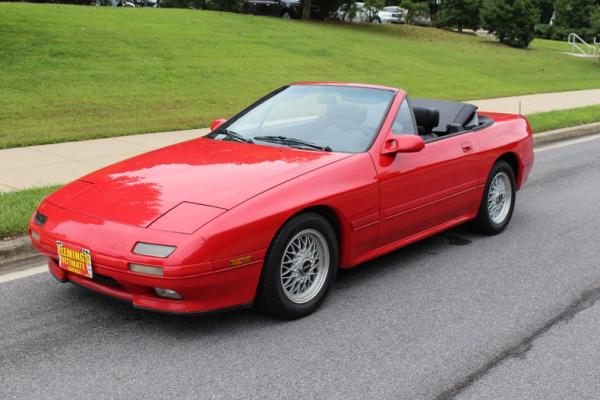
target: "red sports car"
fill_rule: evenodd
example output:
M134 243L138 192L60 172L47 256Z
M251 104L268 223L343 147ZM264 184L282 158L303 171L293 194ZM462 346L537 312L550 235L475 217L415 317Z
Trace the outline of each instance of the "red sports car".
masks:
M45 198L31 218L30 233L33 244L49 258L49 270L61 282L67 281L129 302L138 308L177 313L201 313L258 304L277 317L296 318L312 313L324 299L339 268L349 268L469 220L483 234L501 233L512 217L516 192L526 181L534 160L531 127L522 116L479 112L474 105L441 100L409 99L403 90L391 87L341 83L297 83L275 90L228 120L215 120L209 135L147 153L102 169L73 182Z

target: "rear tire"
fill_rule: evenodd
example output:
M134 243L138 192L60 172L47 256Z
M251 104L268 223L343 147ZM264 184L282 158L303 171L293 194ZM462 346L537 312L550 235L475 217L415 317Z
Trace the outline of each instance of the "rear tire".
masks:
M501 160L494 164L487 181L477 217L473 222L473 227L479 232L488 235L493 235L501 233L507 226L512 216L516 197L515 186L515 176L512 167L505 161Z
M336 234L327 220L321 214L310 212L295 216L283 226L275 237L266 255L257 295L257 305L270 314L280 318L291 319L301 318L314 312L324 300L336 275L338 266L338 248Z

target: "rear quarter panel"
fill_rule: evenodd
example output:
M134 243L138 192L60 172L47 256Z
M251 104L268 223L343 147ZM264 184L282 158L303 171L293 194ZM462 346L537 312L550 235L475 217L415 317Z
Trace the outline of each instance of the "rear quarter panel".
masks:
M485 184L489 173L494 163L501 157L507 154L515 156L518 166L518 170L516 174L516 182L517 190L520 189L527 179L534 162L533 141L531 128L526 119L522 116L510 114L490 113L479 113L491 118L495 121L493 125L480 131L476 136L480 146L482 155L481 162L482 168L482 172L480 184Z

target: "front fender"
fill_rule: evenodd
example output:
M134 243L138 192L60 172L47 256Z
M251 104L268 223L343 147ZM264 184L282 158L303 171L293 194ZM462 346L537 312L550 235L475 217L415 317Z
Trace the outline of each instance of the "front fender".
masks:
M285 222L295 215L305 210L317 207L326 207L334 213L339 222L340 250L340 267L352 266L352 260L365 252L373 249L377 242L379 213L379 191L375 169L368 153L362 153L344 159L297 177L258 195L235 207L204 226L198 233L206 238L208 247L213 254L215 269L226 268L232 259L248 256L263 258L275 235Z

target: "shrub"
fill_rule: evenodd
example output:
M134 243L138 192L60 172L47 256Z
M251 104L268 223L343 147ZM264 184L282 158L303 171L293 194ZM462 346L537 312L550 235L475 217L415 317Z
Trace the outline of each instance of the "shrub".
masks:
M526 48L533 39L535 31L535 26L539 19L539 11L532 0L485 0L482 11L482 15L484 27L495 34L500 42L513 47Z
M559 26L546 24L535 24L535 36L540 38L552 40L566 41L568 37L569 33L574 31L571 29Z
M554 31L554 27L553 25L545 24L536 24L534 30L535 36L539 38L546 39L553 39Z

